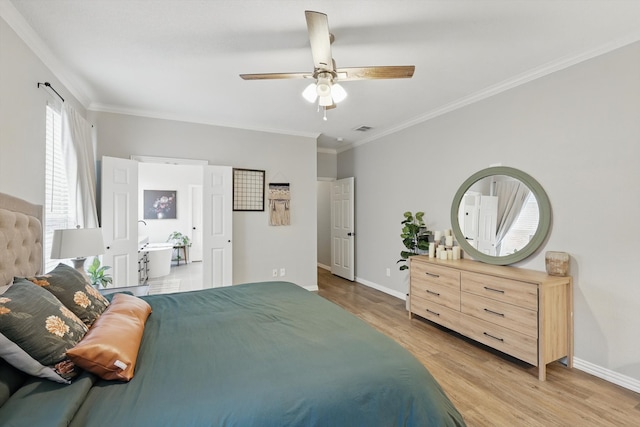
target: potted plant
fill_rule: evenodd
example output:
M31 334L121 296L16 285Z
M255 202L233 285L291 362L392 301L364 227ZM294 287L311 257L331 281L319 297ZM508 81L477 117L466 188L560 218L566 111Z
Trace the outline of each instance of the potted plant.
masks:
M184 246L185 250L185 257L186 255L186 248L191 246L190 238L186 235L185 235L178 231L174 231L168 236L167 242L170 242L174 244L174 246ZM178 264L182 257L178 248L177 255Z
M401 258L396 263L404 263L398 268L401 270L405 270L409 268L406 263L409 257L417 254L421 251L425 251L429 249L428 237L430 233L427 229L423 219L424 215L424 212L416 212L415 217L409 210L403 214L404 219L401 223L403 226L401 236L403 244L407 250L401 251Z
M112 284L113 278L109 275L104 272L112 267L108 266L100 266L100 261L98 257L94 257L92 264L88 267L87 271L92 285L97 288L101 287L106 288L111 282Z

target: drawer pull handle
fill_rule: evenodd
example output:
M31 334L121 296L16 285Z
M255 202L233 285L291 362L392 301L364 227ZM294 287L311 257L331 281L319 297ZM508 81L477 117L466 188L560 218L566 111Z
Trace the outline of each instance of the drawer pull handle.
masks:
M497 340L501 342L504 342L504 339L500 338L497 337L492 335L485 332L483 333L486 337L487 336L493 339Z
M440 296L440 293L435 292L428 290L425 291L428 293L436 296Z
M427 312L434 315L439 316L440 316L440 314L436 312L432 311L428 309L426 309L426 313Z
M484 308L484 311L488 313L502 317L504 317L506 316L502 313L501 313Z
M505 292L506 291L492 288L485 286L484 287L485 290L499 293L504 294Z
M431 277L437 278L441 277L437 274L429 273L430 272L425 272L425 274Z

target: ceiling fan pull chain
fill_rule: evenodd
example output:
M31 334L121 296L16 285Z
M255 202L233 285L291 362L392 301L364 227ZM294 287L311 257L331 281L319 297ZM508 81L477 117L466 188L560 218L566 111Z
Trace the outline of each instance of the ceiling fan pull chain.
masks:
M327 121L327 117L326 112L327 111L326 107L323 107L324 111L323 120L326 121Z

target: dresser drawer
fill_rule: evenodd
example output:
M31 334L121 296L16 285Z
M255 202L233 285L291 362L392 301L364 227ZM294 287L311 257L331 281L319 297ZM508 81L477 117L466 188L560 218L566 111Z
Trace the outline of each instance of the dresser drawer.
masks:
M461 315L459 321L460 333L468 337L533 365L538 365L538 341L534 338L471 316Z
M460 316L460 312L432 302L417 296L412 295L410 300L411 306L411 312L421 317L448 328L451 329L457 330Z
M525 282L469 272L461 272L461 287L462 291L471 293L533 310L538 310L538 289L536 285Z
M466 314L473 316L529 336L534 338L538 338L538 315L537 311L516 306L466 292L463 292L461 296L461 311Z
M421 281L448 286L459 291L460 289L460 271L449 268L413 261L411 263L411 279L412 285L416 280Z
M447 307L456 310L460 311L460 293L459 288L455 288L447 284L434 283L420 278L421 279L412 278L411 285L411 297L416 296Z

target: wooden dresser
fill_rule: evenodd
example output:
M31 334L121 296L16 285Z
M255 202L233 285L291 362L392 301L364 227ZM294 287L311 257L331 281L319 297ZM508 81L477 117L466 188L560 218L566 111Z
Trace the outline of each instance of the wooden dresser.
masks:
M533 365L538 367L538 379L546 380L546 364L567 356L567 366L573 367L573 310L572 277L551 276L541 272L513 267L497 266L469 260L440 260L423 256L412 256L410 260L410 317L417 315Z

